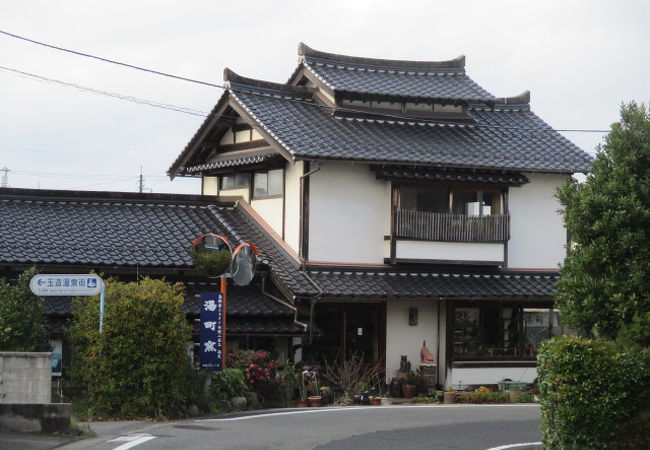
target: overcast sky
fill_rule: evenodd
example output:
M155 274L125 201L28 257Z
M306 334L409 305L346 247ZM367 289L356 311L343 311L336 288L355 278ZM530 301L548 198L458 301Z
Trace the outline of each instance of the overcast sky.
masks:
M36 1L0 2L0 30L71 49L220 84L224 66L242 75L284 83L297 65L297 45L301 41L316 49L335 53L394 59L444 60L465 54L467 74L495 96L511 96L530 89L532 109L554 128L606 129L617 119L621 101L649 101L650 55L650 4L646 1L439 1L247 1L243 2L191 1ZM37 81L0 70L0 167L9 167L9 183L13 187L137 191L140 165L145 175L145 188L157 192L200 193L198 180L180 178L171 183L164 173L204 120L200 117L147 106ZM57 51L0 35L0 66L97 89L207 112L217 102L222 90L156 76ZM564 133L579 146L592 153L604 134Z

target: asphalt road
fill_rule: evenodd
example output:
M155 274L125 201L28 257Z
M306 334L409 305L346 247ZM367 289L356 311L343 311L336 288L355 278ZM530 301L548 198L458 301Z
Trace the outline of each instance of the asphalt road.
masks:
M390 449L487 449L540 441L539 425L540 421L538 405L450 405L446 406L384 406L337 409L333 408L269 411L254 414L203 419L152 425L133 433L128 433L98 442L79 442L61 448L91 448L97 450L205 449L352 449L356 450L367 449L377 450ZM519 449L539 448L534 445L511 447Z

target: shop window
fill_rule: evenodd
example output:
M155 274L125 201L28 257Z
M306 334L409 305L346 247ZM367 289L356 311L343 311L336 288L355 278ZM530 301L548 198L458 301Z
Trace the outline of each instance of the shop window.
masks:
M263 172L256 172L254 175L253 194L253 198L261 198L281 196L283 193L283 169L276 169Z
M484 306L480 307L456 307L453 311L452 348L453 358L457 360L488 359L534 359L542 341L551 337L560 335L562 331L557 310L545 308L524 308L517 306L510 307L498 306Z
M222 178L222 182L221 189L235 189L248 188L250 180L250 175L247 173L235 173L237 174L225 175Z

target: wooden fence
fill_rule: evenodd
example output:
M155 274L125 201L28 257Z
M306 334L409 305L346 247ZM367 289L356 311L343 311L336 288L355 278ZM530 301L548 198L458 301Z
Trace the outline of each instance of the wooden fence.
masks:
M509 215L473 216L468 216L460 214L439 213L409 210L397 210L396 217L396 237L410 239L447 242L503 242L509 240Z

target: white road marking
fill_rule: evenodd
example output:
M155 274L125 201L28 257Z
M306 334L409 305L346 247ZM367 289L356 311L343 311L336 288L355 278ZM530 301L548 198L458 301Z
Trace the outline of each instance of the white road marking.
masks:
M138 445L153 439L156 437L148 434L134 434L132 435L124 436L114 439L107 441L108 442L127 442L113 449L114 450L127 450L132 448Z
M378 411L388 409L423 408L442 408L446 409L453 408L467 408L471 407L475 408L498 407L537 407L537 404L521 404L517 405L507 404L493 404L473 405L457 404L455 405L399 405L367 406L344 407L334 408L310 409L307 408L298 410L260 414L227 418L200 419L196 419L195 422L215 422L238 421L269 417L290 415L340 411L363 410L371 410Z
M543 442L530 442L528 443L519 443L506 445L497 447L493 447L486 450L505 450L520 447L532 446L534 445L541 446Z

